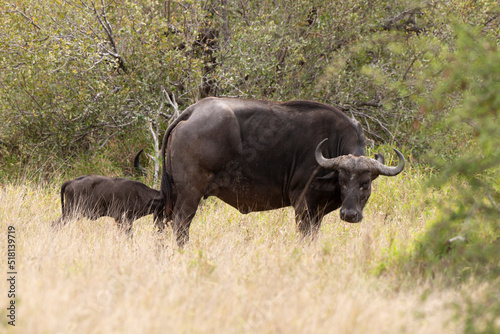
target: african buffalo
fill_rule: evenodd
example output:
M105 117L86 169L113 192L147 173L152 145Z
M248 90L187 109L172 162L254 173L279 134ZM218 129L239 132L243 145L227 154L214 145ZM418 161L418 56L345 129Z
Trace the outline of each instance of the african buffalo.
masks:
M172 226L179 247L189 240L189 228L201 198L215 196L244 213L293 206L299 231L305 236L316 236L324 215L340 207L341 220L354 223L362 221L362 211L371 193L371 183L378 175L395 176L404 169L404 157L395 149L400 161L397 167L385 166L381 154L374 159L366 158L364 149L365 141L361 125L335 107L311 101L294 101L279 103L231 98L206 98L187 108L166 130L162 145L163 168L161 189L165 203L166 216L174 221Z
M70 220L85 217L94 220L104 216L108 216L114 218L119 229L129 234L131 233L133 221L146 215L153 214L154 224L159 230L163 230L164 226L164 212L163 201L160 191L151 188L140 182L121 178L114 178L97 175L88 175L64 182L61 188L61 196L62 216L52 223L52 226L57 227L64 225Z

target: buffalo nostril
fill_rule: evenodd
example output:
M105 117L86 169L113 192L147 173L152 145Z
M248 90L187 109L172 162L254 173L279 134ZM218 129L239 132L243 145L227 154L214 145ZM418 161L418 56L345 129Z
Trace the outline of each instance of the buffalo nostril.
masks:
M350 209L341 209L340 214L341 219L348 222L352 223L356 223L360 221L361 221L362 217L356 210Z

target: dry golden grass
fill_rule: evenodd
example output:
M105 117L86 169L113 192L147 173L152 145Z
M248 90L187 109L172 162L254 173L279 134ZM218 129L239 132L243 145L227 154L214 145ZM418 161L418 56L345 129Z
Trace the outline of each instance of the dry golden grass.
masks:
M339 221L338 212L330 213L324 221L318 240L310 244L300 241L295 229L292 209L287 209L244 215L216 200L210 199L201 205L191 228L191 243L182 251L173 246L170 230L162 241L153 234L152 217L148 216L135 222L133 242L120 234L110 218L76 221L57 232L50 230L50 222L60 215L58 186L6 186L0 194L1 241L5 246L7 225L15 225L17 232L17 308L16 331L21 333L455 333L463 330L463 320L453 320L453 303L462 303L464 287L456 288L431 285L410 276L403 286L388 273L378 277L372 273L391 246L403 248L423 229L432 210L424 210L412 207L420 195L407 185L403 188L401 178L385 178L376 181L374 193L365 210L365 220L360 224L353 225ZM0 332L14 332L3 317ZM2 279L0 294L6 296L6 282ZM6 253L1 258L1 267L6 268ZM414 183L421 181L415 176Z

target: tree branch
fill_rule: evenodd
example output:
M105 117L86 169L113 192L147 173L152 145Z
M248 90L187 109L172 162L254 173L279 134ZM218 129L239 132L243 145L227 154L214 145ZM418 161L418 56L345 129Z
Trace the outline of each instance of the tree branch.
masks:
M416 7L411 9L406 10L399 14L394 17L387 20L381 25L384 30L403 30L407 32L414 32L418 34L427 29L417 25L415 20L415 16L422 13L420 7Z
M34 20L18 9L13 4L12 6L16 8L12 11L21 15L27 20L28 20L30 24L31 24L36 28L39 30L43 30L42 29L39 25L34 22Z
M169 95L166 91L165 88L162 88L162 92L163 92L168 102L173 108L174 110L173 119L176 119L180 114L178 105L176 101L174 93L172 93L172 100Z
M118 64L121 69L127 74L127 68L125 62L123 58L120 54L114 39L113 34L112 28L107 18L105 10L105 5L103 0L102 1L102 13L100 14L98 13L96 8L94 2L91 2L93 11L98 21L103 28L107 36L108 41L112 47L112 51L111 51L104 47L102 47L106 52L108 54L118 60Z
M149 126L148 128L153 138L154 146L155 150L153 151L155 152L154 156L148 155L154 162L155 167L154 172L154 184L157 186L160 167L159 150L159 144L158 137L156 133L153 128L153 122L149 121Z
M489 193L487 193L486 196L489 200L490 202L497 211L500 212L500 208L498 204L497 204Z
M417 57L416 55L408 66L404 74L402 79L405 80L406 80L407 74L408 76L409 71L417 59Z
M390 138L394 140L395 138L394 134L389 130L389 125L385 121L371 115L357 108L361 106L367 106L379 108L381 107L380 102L374 101L370 101L366 102L358 102L353 105L347 104L338 106L340 109L346 113L349 112L352 117L360 118L364 118L366 126L365 130L370 136L375 137L382 141L385 139L376 132L369 127L367 121L369 120L379 126Z

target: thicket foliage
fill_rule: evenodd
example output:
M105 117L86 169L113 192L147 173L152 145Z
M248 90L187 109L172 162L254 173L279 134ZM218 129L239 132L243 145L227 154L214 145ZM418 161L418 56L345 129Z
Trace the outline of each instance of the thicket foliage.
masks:
M419 79L436 49L446 48L453 33L449 25L452 16L460 22L479 27L486 33L498 37L498 5L486 0L473 2L461 0L421 3L409 1L375 1L353 0L340 2L310 1L183 1L163 0L155 1L45 1L17 0L0 4L1 17L0 34L0 161L9 171L35 165L46 173L62 165L65 159L70 165L82 157L92 159L101 154L124 167L138 148L146 146L154 151L149 126L160 137L173 112L166 95L175 96L181 109L208 95L239 96L274 100L307 99L333 104L361 120L369 137L379 142L396 142L401 146L413 147L417 153L426 149L426 142L415 129L425 122L425 116L419 113L420 100L414 97L423 93L413 85Z
M456 305L458 311L467 314L465 333L494 333L500 329L498 321L500 306L498 302L500 283L500 131L499 123L500 103L500 52L498 40L477 27L461 24L454 27L453 36L449 42L450 48L436 49L428 67L417 86L422 90L428 88L430 80L433 88L422 108L426 124L430 129L426 133L430 136L427 162L437 170L428 182L432 190L439 189L438 214L429 223L428 229L411 245L410 256L404 255L401 259L406 272L409 267L415 269L428 278L439 276L457 282L472 278L490 280L489 291L481 300L470 300L464 305Z
M416 254L426 262L433 260L444 260L459 277L466 276L473 272L488 273L498 276L500 271L500 130L498 126L500 107L500 67L500 50L495 40L484 36L476 29L464 26L456 26L457 32L453 50L444 50L441 58L447 61L435 65L434 69L441 67L439 71L440 82L433 91L431 99L425 107L437 114L430 118L435 122L433 129L439 136L434 136L434 142L428 155L429 160L439 171L430 181L431 185L442 189L458 189L442 200L441 215L424 238ZM445 241L455 236L462 236L466 241L451 245Z
M156 120L164 105L162 86L168 84L168 75L174 80L183 75L183 67L191 66L190 59L177 56L174 60L178 66L172 67L161 65L170 56L158 57L162 50L173 49L173 45L165 45L165 41L157 31L167 30L167 22L149 6L128 1L117 3L70 2L54 1L43 2L33 1L19 1L15 3L2 3L1 64L2 73L1 80L1 159L8 162L24 165L31 159L40 160L50 156L64 158L77 156L83 153L95 157L95 151L103 148L125 152L130 151L123 143L130 143L140 137L132 132L142 129L145 120Z

